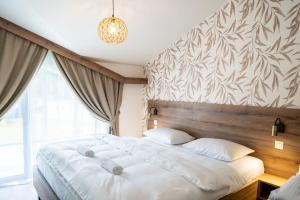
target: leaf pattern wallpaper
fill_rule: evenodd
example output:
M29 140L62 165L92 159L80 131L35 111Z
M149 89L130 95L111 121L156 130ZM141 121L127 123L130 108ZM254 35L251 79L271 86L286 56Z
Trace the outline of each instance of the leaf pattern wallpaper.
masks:
M300 0L227 0L224 6L200 24L194 27L191 31L184 35L170 47L151 60L145 67L145 72L150 83L145 88L146 99L155 99L177 101L200 102L227 104L261 106L300 108L300 33L299 29L300 23Z

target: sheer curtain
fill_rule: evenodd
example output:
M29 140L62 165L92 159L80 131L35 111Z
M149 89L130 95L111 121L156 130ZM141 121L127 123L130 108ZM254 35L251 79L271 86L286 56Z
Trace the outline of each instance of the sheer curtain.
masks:
M29 127L32 143L43 143L51 141L70 139L87 136L92 134L103 133L107 133L109 128L109 124L98 120L93 116L89 112L80 101L68 84L60 72L52 54L53 53L49 53L42 64L41 68L28 88L28 103L29 123Z
M24 173L29 174L35 159L36 152L40 146L46 143L87 137L93 134L108 133L110 125L108 123L97 120L87 109L81 102L70 87L59 70L52 54L48 53L44 61L21 96L17 101L3 117L0 122L0 164L0 185L2 177L17 175Z

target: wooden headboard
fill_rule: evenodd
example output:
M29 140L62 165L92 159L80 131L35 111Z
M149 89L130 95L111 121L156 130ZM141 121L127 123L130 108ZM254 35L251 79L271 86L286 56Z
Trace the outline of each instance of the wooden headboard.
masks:
M284 177L289 177L293 175L298 171L298 167L300 163L300 109L273 108L246 106L226 105L182 102L166 101L158 101L148 100L148 112L151 107L156 107L158 110L158 115L154 118L149 118L148 123L148 128L154 128L153 120L158 119L158 127L167 127L179 129L187 132L193 136L198 138L203 137L210 137L226 139L248 146L256 151L253 156L260 158L264 163L266 173ZM275 137L271 137L271 130L277 116L280 117L285 125L285 133L279 135ZM275 140L284 141L284 150L278 150L274 148L274 144Z

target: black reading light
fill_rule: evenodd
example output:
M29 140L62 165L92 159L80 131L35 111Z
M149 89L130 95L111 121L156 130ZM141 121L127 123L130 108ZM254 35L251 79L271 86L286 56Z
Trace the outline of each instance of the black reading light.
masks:
M284 129L285 127L283 123L281 122L280 118L276 118L274 125L272 127L272 136L277 136L279 132L280 133L284 133Z
M150 110L150 116L155 116L159 113L158 112L157 108L153 107L151 107Z

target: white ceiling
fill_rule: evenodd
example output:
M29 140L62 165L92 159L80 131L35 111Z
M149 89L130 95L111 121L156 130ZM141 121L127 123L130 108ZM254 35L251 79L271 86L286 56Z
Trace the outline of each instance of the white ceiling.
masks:
M115 0L115 15L123 19L126 23L129 30L129 34L127 39L124 43L117 45L110 45L101 41L97 34L97 28L99 21L103 18L111 15L111 0L0 0L0 16L44 37L69 49L81 55L107 62L114 62L139 65L143 65L150 59L177 40L180 36L188 31L220 7L224 2L224 0Z

